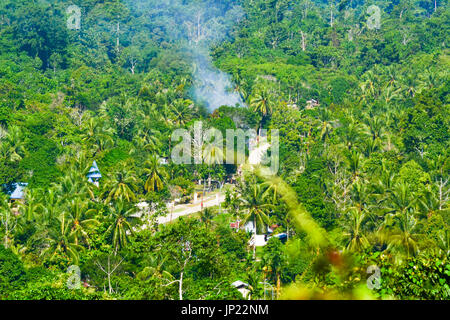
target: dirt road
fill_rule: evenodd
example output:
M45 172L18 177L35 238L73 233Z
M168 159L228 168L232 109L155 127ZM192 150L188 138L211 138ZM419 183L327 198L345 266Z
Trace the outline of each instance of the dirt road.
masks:
M167 216L158 218L157 221L160 224L164 224L180 217L190 215L202 211L201 204L201 199L198 199L197 203L194 204L190 203L191 204L176 205L173 209L169 203L168 206L168 212ZM204 208L217 206L221 203L225 202L225 193L222 192L217 200L217 193L213 193L206 196L203 200L203 206Z

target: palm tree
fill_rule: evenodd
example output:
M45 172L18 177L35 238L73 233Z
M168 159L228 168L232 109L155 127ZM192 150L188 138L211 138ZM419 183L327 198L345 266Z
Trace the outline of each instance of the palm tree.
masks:
M204 208L200 213L200 219L205 225L208 230L208 228L211 222L214 217L214 214L212 209L210 208Z
M329 109L321 109L320 114L320 125L316 128L321 131L320 132L320 138L322 142L323 140L325 147L326 145L326 141L330 136L332 131L336 124L336 121L331 120L331 113Z
M417 221L414 217L410 211L406 211L406 212L402 214L398 214L393 217L393 221L392 225L388 225L385 229L391 231L388 234L389 244L388 249L396 249L402 251L406 251L407 257L415 254L418 250L418 245L417 240L419 235L416 231L418 226Z
M431 89L439 86L438 82L440 78L440 77L439 73L435 70L434 71L429 68L428 68L426 72L423 74L422 75L422 86L428 89Z
M414 97L417 92L420 91L419 86L417 75L418 74L411 74L405 78L405 81L403 87L403 92L404 90L406 96L413 97Z
M404 214L409 211L414 210L416 200L409 190L408 185L402 182L395 185L389 192L389 196L386 200L387 204L385 207L388 213L395 215L398 214Z
M203 153L202 151L204 163L210 166L223 163L223 156L224 158L223 150L222 148L214 143L210 143L206 142L203 147Z
M363 75L363 81L360 85L360 89L362 93L361 97L361 101L366 102L370 100L371 99L375 99L378 97L379 91L379 79L377 75L371 70L370 70Z
M62 178L59 183L52 183L52 187L57 195L57 196L66 198L70 198L82 195L87 194L88 190L87 189L87 185L85 177L83 177L81 173L74 170L69 170Z
M11 204L9 200L6 195L0 194L0 226L3 231L4 238L3 241L4 248L8 248L10 243L13 243L12 238L14 234L13 232L17 224L17 216L13 213Z
M137 212L136 207L132 205L121 197L114 202L114 205L109 208L109 214L108 218L110 222L110 226L106 232L112 235L112 244L116 253L121 248L125 247L128 242L128 234L134 234L133 225L139 221L139 218L133 215Z
M4 143L0 144L2 145L1 151L2 157L9 161L13 162L20 161L24 156L26 151L25 148L25 142L23 137L22 130L17 126L11 126L3 139Z
M274 105L272 93L266 88L262 88L256 92L254 96L250 100L250 106L253 111L259 114L261 118L260 125L260 131L264 120L268 115L272 114Z
M373 192L379 203L385 201L386 197L386 193L390 193L393 188L395 184L394 183L396 175L393 169L387 164L386 160L382 160L382 167L380 171L378 181L371 186L374 188Z
M359 212L368 212L370 207L370 203L371 193L367 183L364 181L357 181L352 185L351 194L351 199L353 204L352 208L356 209Z
M366 119L366 124L364 125L365 133L373 140L382 139L384 135L385 129L384 131L385 125L385 124L379 116L371 116L367 118Z
M50 187L44 196L43 205L42 212L43 210L42 218L47 221L54 219L59 211L59 206L61 198L57 195L56 189L52 187Z
M351 150L353 148L354 144L360 140L360 136L361 130L360 126L352 116L350 119L349 123L347 125L343 136L345 141L346 147L347 145L348 150Z
M344 230L346 230L345 234L348 238L346 248L353 251L358 251L368 246L369 242L363 231L363 225L366 220L366 211L359 211L356 207L351 208L346 216L346 220L344 226Z
M261 232L265 233L270 222L269 216L266 214L272 206L271 204L265 202L265 196L261 185L255 183L251 186L246 188L246 189L241 196L241 203L240 207L245 216L244 217L242 223L244 225L250 221L253 223L254 236L256 241L256 236L257 232ZM254 246L254 258L256 253L256 246Z
M362 156L358 151L354 150L350 153L347 153L346 156L348 165L351 172L353 181L355 181L359 176L362 161L363 157Z
M417 200L417 208L419 212L421 212L425 213L427 218L431 217L436 213L440 211L440 203L439 198L430 188L424 192Z
M271 193L273 197L272 200L272 204L276 204L279 193L279 184L275 182L277 181L271 180L269 180L262 183L262 185L266 188L263 194L264 197L268 197Z
M352 185L351 194L352 205L349 209L345 217L347 218L345 221L344 228L348 237L347 248L348 249L357 251L366 247L369 243L364 233L363 227L368 221L371 216L373 221L377 217L371 210L370 199L372 195L368 187L366 182L357 181Z
M58 217L53 220L54 224L48 231L48 237L46 240L49 246L41 253L44 255L50 255L50 260L54 259L55 257L59 255L67 257L74 263L77 264L79 259L79 251L83 250L83 247L74 243L71 234L70 223L70 219L67 214L63 212Z
M178 126L183 126L192 119L193 115L193 105L191 101L189 100L177 99L170 105L170 109L172 116L172 122Z
M225 195L225 205L227 209L227 210L231 210L231 212L232 216L236 217L236 216L240 210L240 197L238 193L236 192L231 192L230 190L226 190Z
M437 239L437 245L438 249L437 249L439 253L444 254L447 256L450 256L450 232L447 228L447 230L442 230L438 232Z
M386 235L390 241L389 248L401 249L406 251L408 257L413 254L418 250L417 241L417 221L414 216L415 205L416 201L413 194L410 193L408 186L404 183L397 183L389 192L390 196L385 200L389 201L385 207L387 211L387 215L385 217L385 221L380 231Z
M173 281L174 277L171 273L163 269L166 267L167 256L164 256L158 252L156 254L149 257L148 265L140 272L135 276L138 280L142 281L152 277L161 280L168 280Z
M67 211L70 222L71 234L77 246L81 240L90 247L90 243L89 232L92 227L101 223L94 217L97 210L88 208L88 203L77 197L69 203Z
M112 136L114 132L112 128L108 128L103 120L96 118L90 118L84 127L84 131L82 135L82 139L85 144L91 146L93 151L94 151L94 155L100 151L102 151L106 148L110 146L114 143Z
M160 165L159 161L158 156L152 155L149 160L145 162L145 166L144 171L147 177L144 187L147 192L160 191L165 187L163 181L165 174L164 168Z
M394 88L393 86L389 85L385 87L384 87L382 91L382 97L387 106L390 106L394 101L400 97L401 88Z
M130 154L134 154L138 150L142 150L152 152L154 152L158 150L161 143L159 136L160 135L159 131L151 130L145 131L147 130L139 130L137 134L133 139L133 147L130 151Z
M239 94L242 100L244 101L247 99L248 95L248 94L245 88L246 86L246 81L243 79L238 75L239 76L236 76L233 82L234 82L234 84L233 91L238 94Z
M372 153L377 152L380 148L380 146L381 144L379 139L371 140L373 139L365 139L363 147L364 147L363 151L364 155L365 156L369 158Z
M26 203L20 204L20 212L27 222L35 221L39 212L43 207L42 203L39 201L38 196L41 192L39 190L29 189L27 188L25 192L25 202Z

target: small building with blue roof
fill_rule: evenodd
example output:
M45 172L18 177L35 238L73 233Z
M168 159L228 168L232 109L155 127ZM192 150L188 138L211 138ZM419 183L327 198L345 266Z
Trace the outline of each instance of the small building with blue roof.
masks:
M102 177L101 173L95 160L94 160L92 165L87 175L88 180L89 182L94 184L98 187L99 186L99 182Z
M29 184L27 183L15 183L12 185L14 189L10 196L10 200L11 202L24 201L25 199L25 187Z

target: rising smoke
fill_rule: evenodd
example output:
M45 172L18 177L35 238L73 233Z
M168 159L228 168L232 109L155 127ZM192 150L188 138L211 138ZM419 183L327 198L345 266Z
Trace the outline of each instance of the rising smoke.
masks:
M218 0L194 0L188 1L184 0L129 0L130 9L149 12L148 16L159 21L159 25L163 26L168 39L172 41L179 41L192 58L194 86L192 93L197 102L206 105L211 112L223 105L235 106L240 105L245 105L239 94L231 90L232 86L230 76L214 67L209 53L212 46L227 38L234 25L243 17L244 13L237 0L222 1Z

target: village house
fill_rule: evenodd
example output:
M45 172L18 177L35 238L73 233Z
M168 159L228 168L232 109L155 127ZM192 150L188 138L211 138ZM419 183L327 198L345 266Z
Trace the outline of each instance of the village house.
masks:
M92 183L98 187L99 187L99 182L102 177L102 176L97 165L96 161L94 160L92 165L87 175L88 180L91 184Z
M319 102L317 100L313 99L307 101L307 106L305 107L307 110L314 109L316 107L320 106Z
M13 203L20 202L24 202L25 200L25 187L29 184L27 183L15 183L14 185L13 183L14 191L11 193L10 198L10 202Z

